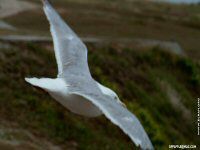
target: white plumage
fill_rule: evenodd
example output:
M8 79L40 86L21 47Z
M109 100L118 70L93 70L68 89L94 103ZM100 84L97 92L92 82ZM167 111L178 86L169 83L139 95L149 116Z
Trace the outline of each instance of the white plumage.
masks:
M56 79L43 78L39 79L35 78L25 78L26 81L33 85L41 88L48 92L50 95L65 107L71 111L77 114L89 117L95 117L103 114L110 120L115 124L121 128L132 140L135 144L145 150L152 150L153 148L152 144L142 126L139 121L132 113L128 111L124 105L119 99L116 93L110 89L102 85L93 79L90 73L87 61L87 49L85 45L79 38L61 18L58 14L49 3L48 0L43 0L45 13L50 23L52 38L53 36L54 47L58 68L58 75Z

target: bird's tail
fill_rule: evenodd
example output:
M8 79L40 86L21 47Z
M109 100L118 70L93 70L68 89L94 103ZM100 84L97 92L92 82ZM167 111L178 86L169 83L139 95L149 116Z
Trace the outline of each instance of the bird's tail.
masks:
M48 78L40 78L42 79L34 78L25 78L25 81L29 83L34 86L41 88L48 92L55 92L62 91L64 89L66 90L67 89L67 85L63 79L58 78L54 79Z

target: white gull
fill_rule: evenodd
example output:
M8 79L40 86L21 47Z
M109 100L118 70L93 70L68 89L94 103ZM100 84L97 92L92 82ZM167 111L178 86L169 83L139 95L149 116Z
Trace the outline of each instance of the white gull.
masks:
M96 117L103 114L111 121L116 125L120 127L131 139L134 143L142 149L147 150L152 150L153 148L152 144L149 138L138 119L132 113L128 111L124 105L119 99L116 93L110 89L102 85L93 79L90 73L87 60L87 49L84 43L80 39L70 28L62 19L49 3L48 0L43 0L45 13L50 23L51 34L52 34L54 45L54 49L58 67L58 73L57 78L53 79L47 78L25 78L26 81L35 86L43 89L46 91L55 99L61 104L72 112L81 115L89 117Z

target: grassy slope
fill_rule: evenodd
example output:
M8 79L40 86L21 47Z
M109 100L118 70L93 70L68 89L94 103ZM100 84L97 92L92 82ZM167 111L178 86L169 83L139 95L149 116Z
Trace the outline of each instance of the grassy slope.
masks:
M62 15L79 35L90 35L97 36L119 37L144 38L164 40L173 40L178 41L191 57L200 58L200 52L199 54L200 45L199 41L200 37L200 19L199 15L200 11L200 5L175 5L155 3L145 3L141 1L134 2L130 1L113 0L107 1L104 0L100 1L94 1L86 0L82 1L78 0L60 0L54 1L52 0L53 5L57 8ZM5 20L21 29L23 33L28 34L45 34L49 33L49 29L47 27L47 22L40 8L37 10L29 11L25 13L21 13L7 18ZM39 5L38 0L32 0Z
M167 40L177 40L190 56L190 58L184 58L154 49L149 51L139 52L133 49L120 49L115 46L108 46L100 47L93 45L89 45L89 60L92 73L95 79L112 88L119 94L121 99L125 102L130 110L138 116L151 138L156 148L168 149L168 144L196 144L200 143L199 139L196 135L196 101L199 96L200 68L198 63L200 56L200 45L199 41L200 37L199 6L188 6L180 5L174 6L166 4L156 4L150 3L147 5L142 2L131 3L118 0L106 1L92 1L88 0L83 2L79 0L71 1L58 0L53 2L72 27L80 34L85 35L120 37L134 37ZM42 77L43 76L56 77L56 66L53 54L40 45L29 43L15 43L11 44L16 48L4 49L0 49L0 114L1 120L5 120L9 123L13 122L17 124L19 128L24 128L30 131L37 137L46 139L65 148L72 148L77 146L72 143L77 143L79 149L133 149L134 146L129 139L116 127L103 117L95 119L88 119L80 117L69 112L59 105L49 96L43 92L26 84L23 79L26 75ZM42 11L37 10L18 14L5 19L8 22L19 27L15 34L40 34L45 35L49 33L48 23L43 15ZM166 92L161 88L160 81L165 81L174 89L178 92L182 102L187 109L191 111L190 121L182 116L182 112L177 108L175 109L169 101ZM10 32L0 30L0 34L10 34Z
M111 46L107 46L99 48L94 45L89 45L89 61L92 74L95 79L115 90L119 95L122 101L126 103L129 110L136 114L144 126L156 148L168 149L168 144L196 144L200 143L199 139L196 135L196 100L199 95L200 79L199 75L200 71L200 66L190 59L177 56L161 51L156 48L152 50L144 52L137 52L131 49L116 49ZM0 84L1 88L0 93L0 119L9 122L15 122L20 128L24 128L30 131L38 138L44 138L66 149L72 147L76 147L72 143L77 143L77 149L133 149L134 146L131 142L129 138L124 135L121 131L106 119L103 116L95 119L89 119L77 116L69 112L59 105L49 96L42 91L31 87L23 80L26 75L42 77L55 77L56 73L56 67L53 53L47 50L42 46L31 43L13 43L14 48L0 50ZM168 82L180 94L182 103L192 112L191 120L186 120L181 114L178 108L174 109L166 95L166 92L161 90L159 82L160 80Z

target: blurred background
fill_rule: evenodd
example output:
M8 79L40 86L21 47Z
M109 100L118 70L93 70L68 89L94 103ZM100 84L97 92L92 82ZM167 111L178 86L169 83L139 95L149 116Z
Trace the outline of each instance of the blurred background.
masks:
M117 92L121 100L127 105L128 109L136 115L143 125L156 149L168 149L168 144L194 144L199 146L200 139L197 135L197 100L200 95L200 0L77 0L51 0L54 7L82 39L87 44L89 51L89 64L93 77L101 83L111 88ZM137 149L131 141L122 131L103 116L92 119L85 118L71 113L60 105L47 94L25 83L24 77L55 77L57 73L57 68L54 56L52 40L50 35L48 22L42 10L42 3L38 0L0 0L0 149L5 150L74 150L78 149L85 150L122 150Z

